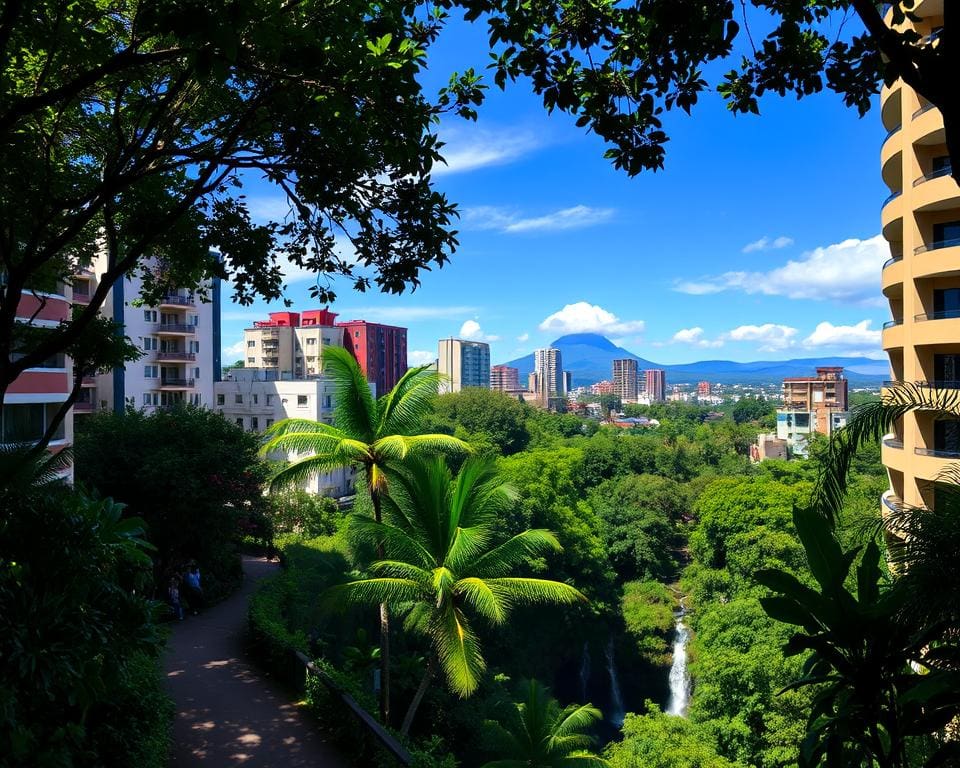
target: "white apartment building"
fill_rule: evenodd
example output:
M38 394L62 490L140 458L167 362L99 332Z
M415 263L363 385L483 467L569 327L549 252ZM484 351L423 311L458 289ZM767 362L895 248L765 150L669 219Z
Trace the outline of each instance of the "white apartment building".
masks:
M220 282L216 279L201 292L174 290L163 297L157 305L147 306L138 304L143 283L138 276L123 278L114 285L101 310L104 316L122 323L125 335L144 353L140 359L114 371L85 380L83 394L74 408L76 415L109 408L119 413L128 406L149 411L159 407L187 404L210 407L213 402L213 386L220 377ZM90 268L74 278L73 290L74 302L82 303L96 289L96 275L106 268L105 257L99 257Z
M268 320L255 322L253 327L244 330L244 367L269 369L277 374L279 378L301 379L322 374L322 348L329 346L343 347L344 328L335 326L336 313L324 309L299 312L271 312Z
M278 421L288 418L299 418L333 424L334 384L323 377L283 381L274 370L255 368L231 370L227 379L214 384L214 408L226 419L249 431L262 432ZM355 489L355 472L351 467L314 476L302 486L310 493L337 498L353 494ZM299 458L299 454L279 453L268 458L279 460L292 460Z

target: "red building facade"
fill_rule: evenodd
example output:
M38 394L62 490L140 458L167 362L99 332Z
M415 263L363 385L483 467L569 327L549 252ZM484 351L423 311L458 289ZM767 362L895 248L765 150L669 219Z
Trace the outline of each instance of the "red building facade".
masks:
M376 393L378 397L392 389L407 369L407 329L359 320L336 323L344 329L343 345L357 360L368 381L376 385Z

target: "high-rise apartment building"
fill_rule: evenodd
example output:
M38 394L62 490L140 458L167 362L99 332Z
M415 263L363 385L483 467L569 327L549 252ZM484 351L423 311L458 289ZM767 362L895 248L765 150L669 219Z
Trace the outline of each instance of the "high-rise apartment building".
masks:
M301 379L320 375L322 371L322 353L325 346L343 346L343 329L335 326L336 314L325 309L296 312L270 312L268 320L255 322L252 327L244 331L245 352L244 368L261 368L275 372L280 379Z
M816 433L829 436L837 429L845 425L848 418L848 382L844 376L842 367L818 367L814 377L792 377L783 379L782 406L777 412L777 438L786 441L792 453L806 455L806 444L810 434Z
M645 384L644 392L649 402L661 402L665 400L666 394L666 382L665 371L662 369L648 369L642 372Z
M376 385L376 395L380 396L391 390L407 370L407 328L372 323L362 320L354 320L336 324L344 330L343 345L356 358L368 381Z
M515 393L522 390L519 381L519 370L513 367L504 365L497 365L490 368L490 388L497 391Z
M613 359L612 364L612 377L615 395L625 402L635 402L637 398L637 388L638 368L636 359Z
M699 397L708 397L712 394L711 385L709 381L699 381L697 387L697 392Z
M882 234L890 245L891 256L882 267L881 288L889 303L892 319L883 326L882 346L889 356L892 379L938 389L960 389L960 188L954 180L946 146L943 115L900 80L881 90L881 116L887 135L881 149L881 176L891 192L881 209ZM960 456L960 422L939 417L932 412L919 410L902 416L882 442L882 459L889 474L890 488L883 496L887 508L901 502L914 506L935 507L936 478ZM911 11L919 21L905 21L935 46L943 26L944 0L918 0Z
M0 409L0 444L37 443L53 428L57 415L68 398L73 386L73 368L69 358L59 352L36 367L25 370L8 387L3 397ZM54 292L22 291L15 317L17 323L37 327L54 326L70 317L71 288L60 284ZM69 412L52 433L47 448L53 453L71 445L73 441L73 412ZM72 480L73 470L72 465L61 472L61 478Z
M74 410L77 415L103 409L121 412L128 406L149 410L181 404L211 406L213 399L213 384L220 378L221 366L220 313L220 283L218 279L196 291L173 289L161 298L157 304L148 306L139 304L143 281L137 276L128 276L113 285L101 309L101 314L121 324L125 335L144 353L141 358L111 372L84 380L84 390ZM85 303L96 289L96 275L107 269L105 254L95 258L91 270L85 270L73 278L73 299L75 303Z
M537 392L546 397L563 396L564 388L562 362L562 353L554 347L534 350L534 372L537 377Z
M449 338L440 340L438 346L438 370L445 378L440 387L440 392L456 392L469 387L489 388L491 380L490 355L489 343Z

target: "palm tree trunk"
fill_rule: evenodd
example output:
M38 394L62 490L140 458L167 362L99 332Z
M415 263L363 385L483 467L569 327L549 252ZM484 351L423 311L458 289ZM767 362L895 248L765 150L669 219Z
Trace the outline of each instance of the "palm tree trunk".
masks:
M381 723L385 726L389 726L390 714L390 659L389 636L389 609L387 603L381 603L379 607L380 627L380 692L379 703ZM374 510L375 521L381 524L382 518L380 490L371 489L371 498ZM377 559L382 560L386 558L382 542L377 545Z
M427 666L424 675L418 688L408 708L401 726L400 732L402 736L407 736L416 713L429 686L433 673L433 667L434 661L432 653L428 658Z

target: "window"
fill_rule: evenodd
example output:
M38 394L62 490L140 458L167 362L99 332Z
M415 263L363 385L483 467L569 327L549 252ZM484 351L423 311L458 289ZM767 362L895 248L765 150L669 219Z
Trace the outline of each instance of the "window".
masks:
M157 321L157 311L148 309L143 311L145 322L156 323Z
M248 340L247 343L247 347L249 348L253 348L257 345L255 340Z
M258 403L258 394L254 393L253 395L252 393L252 403L255 405L259 404Z
M960 221L953 221L951 222L946 222L933 225L933 238L935 246L943 247L947 245L960 243Z
M297 395L297 407L307 407L308 403L308 395Z
M796 413L794 419L795 417L795 426L798 428L809 428L809 413Z
M951 160L949 155L945 155L932 158L932 169L934 175L946 175L951 173Z
M144 393L143 396L143 405L148 406L151 404L151 393Z
M266 394L266 404L267 406L271 406L273 402L273 397L275 397L271 394Z
M314 337L309 337L306 339L306 343L308 346L312 345L316 345L317 339Z
M938 289L934 290L934 319L960 317L960 288L950 288L946 289Z
M266 428L268 429L273 426L274 420L272 419L266 419Z
M142 346L145 351L156 351L158 348L158 339L155 337L143 337L143 344Z
M960 454L960 420L948 419L938 420L934 422L934 449L941 452L953 454Z
M243 404L243 398L242 394L235 394L235 404Z
M259 431L259 422L258 417L251 417L250 423L250 427L251 431Z
M190 315L188 322L190 325L195 327L199 325L199 315Z
M200 378L201 373L201 369L198 367L196 367L192 370L194 370L194 378Z
M225 405L225 395L223 394L217 394L216 397L216 404L219 406Z
M252 365L255 364L256 360L255 357L248 357L247 360L248 364Z
M355 338L359 338L360 337L360 333L359 331L355 331Z
M189 341L188 350L193 353L199 353L200 347L199 341L193 340Z
M237 417L236 420L236 424L241 428L245 427L244 426L244 421L243 417Z
M960 386L960 355L956 354L934 354L934 379L938 382L947 383Z
M331 406L331 396L329 395L324 395L323 398L323 407L326 408L330 408Z
M155 379L159 377L159 366L153 365L146 365L144 368L144 377L148 379Z

